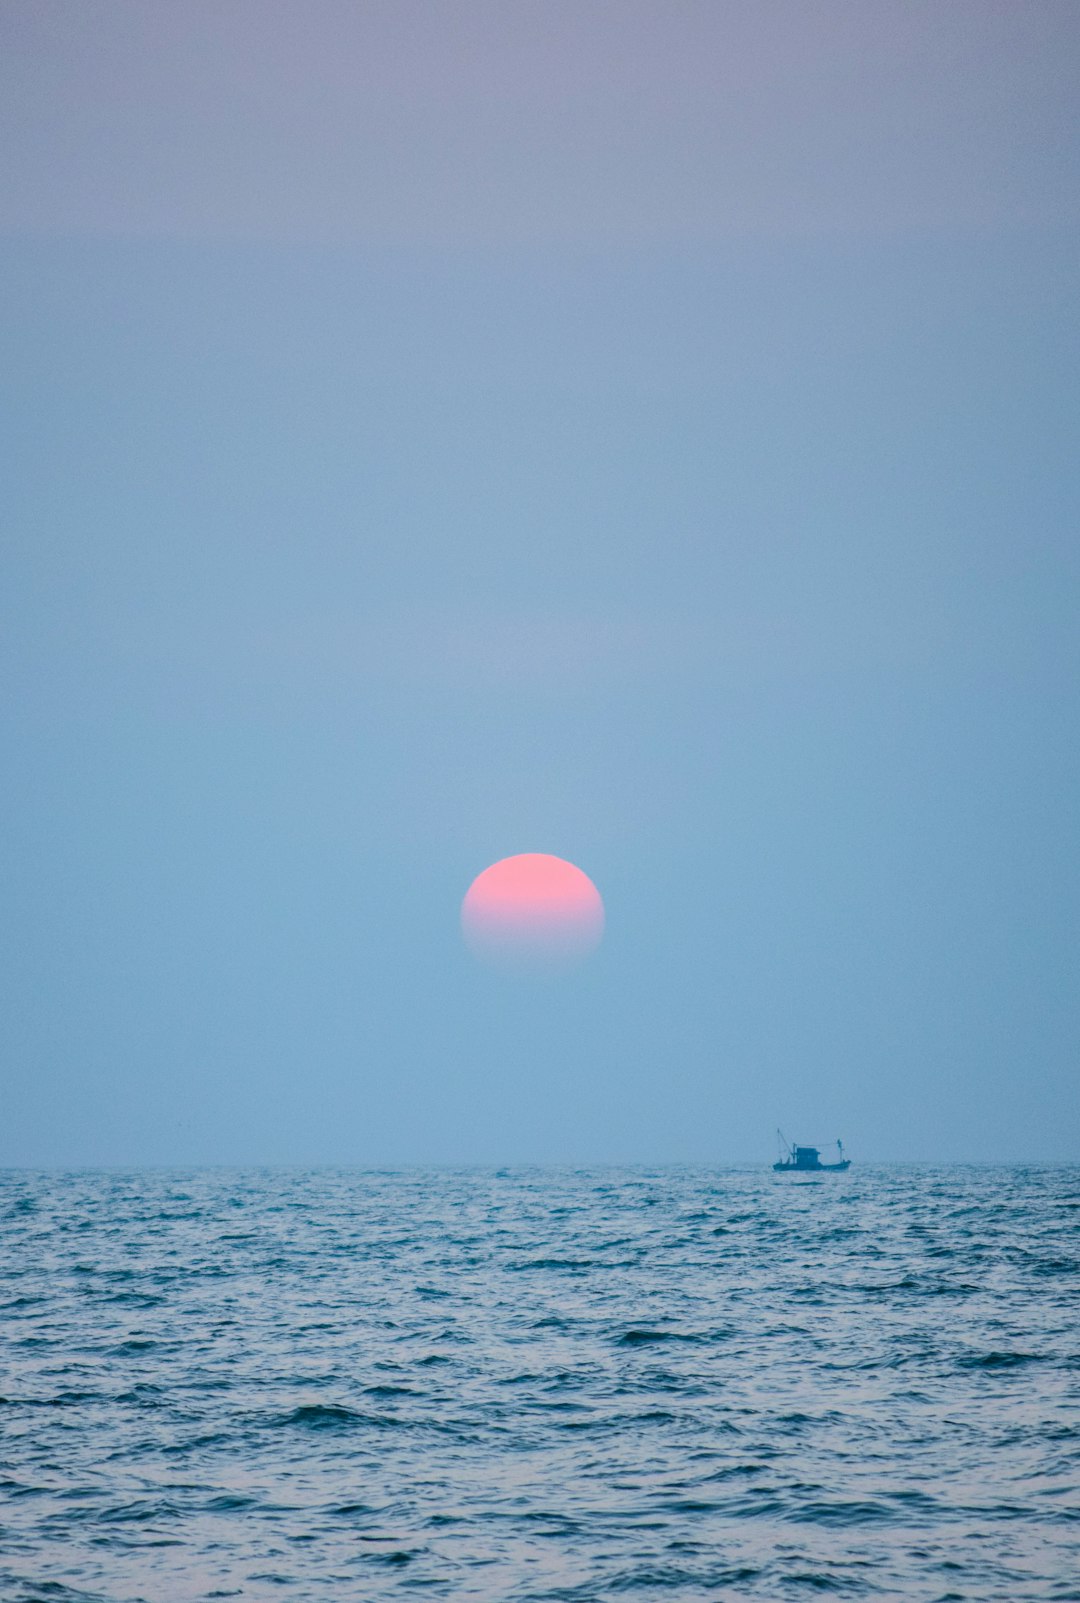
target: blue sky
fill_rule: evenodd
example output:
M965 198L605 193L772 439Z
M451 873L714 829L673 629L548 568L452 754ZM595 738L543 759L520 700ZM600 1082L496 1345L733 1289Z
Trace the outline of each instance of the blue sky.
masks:
M1078 1141L1078 372L1077 10L1070 5L667 4L86 6L17 1L0 21L2 526L4 959L0 995L4 1163L570 1161L764 1159L777 1121L799 1140L843 1136L857 1157L994 1159L1074 1157ZM480 868L516 851L550 851L580 863L605 895L609 931L595 959L560 982L511 982L478 969L459 941L457 905Z

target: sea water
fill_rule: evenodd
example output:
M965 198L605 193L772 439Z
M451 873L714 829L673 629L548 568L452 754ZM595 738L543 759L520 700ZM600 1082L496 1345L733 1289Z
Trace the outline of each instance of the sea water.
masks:
M845 1175L776 1176L768 1170L610 1169L397 1172L255 1171L0 1174L0 1598L9 1601L374 1600L407 1597L502 1600L885 1598L998 1600L1080 1599L1080 1169L855 1167Z

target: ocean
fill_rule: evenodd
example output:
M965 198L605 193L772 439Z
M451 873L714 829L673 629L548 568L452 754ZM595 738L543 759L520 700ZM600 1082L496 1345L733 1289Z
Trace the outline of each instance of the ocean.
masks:
M846 1174L796 1178L761 1169L259 1170L3 1173L0 1180L0 1597L7 1603L201 1603L205 1600L520 1600L901 1598L907 1600L1080 1600L1080 1169L1043 1167L855 1167Z

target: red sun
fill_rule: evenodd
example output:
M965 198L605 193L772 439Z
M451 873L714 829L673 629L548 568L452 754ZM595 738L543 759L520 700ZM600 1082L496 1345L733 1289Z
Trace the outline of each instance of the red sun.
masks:
M471 884L462 904L461 921L465 942L477 957L505 968L524 969L562 967L592 952L600 942L604 927L604 904L592 880L572 863L550 854L526 853L501 859L483 871Z

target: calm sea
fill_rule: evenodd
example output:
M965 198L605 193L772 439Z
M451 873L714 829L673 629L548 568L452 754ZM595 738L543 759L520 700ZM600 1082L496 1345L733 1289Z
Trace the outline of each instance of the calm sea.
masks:
M794 1181L766 1170L230 1171L0 1174L0 1595L6 1602L394 1599L570 1600L731 1598L1080 1599L1080 1168L893 1168L856 1166L846 1175Z

